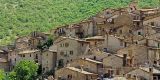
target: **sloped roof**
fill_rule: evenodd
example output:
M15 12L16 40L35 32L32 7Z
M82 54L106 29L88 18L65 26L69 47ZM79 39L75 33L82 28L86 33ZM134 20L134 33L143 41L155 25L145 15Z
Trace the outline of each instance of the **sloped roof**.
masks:
M149 67L140 67L139 69L143 70L147 72L149 72ZM160 74L160 71L154 68L153 69L153 74Z
M150 69L149 71L150 67L139 67L137 68L136 68L126 73L126 74L138 69L139 69L148 73L150 73ZM155 67L152 67L153 71L152 73L155 74L160 74L160 71L159 70L154 68Z
M81 58L84 60L91 62L98 64L101 64L102 62L95 60L87 58Z
M37 52L40 50L24 50L26 51L22 51L19 53L17 54L25 54Z
M92 37L84 38L87 40L94 40L92 39L97 40L104 40L104 37L102 36L96 36Z
M4 58L0 58L0 62L2 63L6 63L7 61L8 60Z
M89 75L98 75L96 74L82 70L74 67L66 67L66 68L71 70L74 71L84 74Z
M160 33L157 33L153 34L149 36L145 37L150 40L160 41Z

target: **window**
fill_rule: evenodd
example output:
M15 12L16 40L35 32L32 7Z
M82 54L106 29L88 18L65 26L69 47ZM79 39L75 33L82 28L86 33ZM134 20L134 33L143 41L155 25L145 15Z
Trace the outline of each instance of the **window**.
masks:
M120 30L119 33L122 34L122 30Z
M60 68L64 66L64 60L62 59L61 58L58 62L58 67Z
M38 59L38 54L36 54L36 59Z
M120 40L120 46L123 46L123 42L124 41Z
M159 80L158 77L159 76L155 76L154 75L153 80Z
M45 55L48 56L48 53Z
M132 33L132 30L129 30L129 33Z
M24 57L25 57L24 53L23 56Z
M141 25L139 24L141 23L137 22L137 26Z
M43 73L45 70L45 68L43 68Z
M67 75L68 79L72 79L72 75L68 75L68 77Z
M69 43L65 43L65 47L68 47L69 45Z
M63 47L63 44L60 44L60 47Z
M66 64L70 63L69 62L68 59Z
M158 48L160 48L160 43L158 43Z
M95 42L95 45L97 45L97 42Z
M137 40L136 43L137 44L138 44Z
M64 52L62 51L61 50L60 55L64 55Z
M151 26L155 26L155 23L153 22L151 22Z
M138 35L141 35L141 32L138 32Z
M83 46L84 46L84 43L80 44Z
M70 55L73 55L73 51L70 51Z
M16 63L16 59L15 57L15 61Z
M31 58L31 53L30 56Z

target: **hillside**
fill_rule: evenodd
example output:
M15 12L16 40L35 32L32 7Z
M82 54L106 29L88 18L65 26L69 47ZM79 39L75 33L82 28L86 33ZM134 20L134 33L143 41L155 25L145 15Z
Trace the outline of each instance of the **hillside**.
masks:
M17 36L23 36L30 33L31 32L36 30L41 31L48 31L48 30L59 26L62 25L79 22L80 21L88 18L92 16L106 8L120 8L128 5L132 0L0 0L0 45L3 45L8 44L13 41L16 37ZM142 0L139 2L140 4L149 3L146 1L154 1L152 0Z
M139 7L144 8L157 7L159 6L160 8L160 0L138 0L138 3Z
M30 33L31 32L36 30L41 31L46 31L50 29L58 26L80 21L87 18L108 7L116 8L126 6L131 0L87 0L0 0L0 31L1 29L0 36L0 45L5 44L7 44L14 40L16 36L22 36Z

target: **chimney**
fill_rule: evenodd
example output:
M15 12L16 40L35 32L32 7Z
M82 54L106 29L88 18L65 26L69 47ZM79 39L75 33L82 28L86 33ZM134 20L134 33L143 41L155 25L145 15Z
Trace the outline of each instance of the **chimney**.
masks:
M123 67L126 67L127 65L127 54L123 54Z

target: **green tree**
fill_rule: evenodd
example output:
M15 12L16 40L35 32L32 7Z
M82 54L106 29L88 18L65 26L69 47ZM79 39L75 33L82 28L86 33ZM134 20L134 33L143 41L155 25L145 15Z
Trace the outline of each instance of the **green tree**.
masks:
M25 60L21 61L15 66L15 67L10 77L11 78L13 79L11 80L16 80L14 79L19 80L35 80L36 76L37 76L38 64L34 63L36 62Z
M3 70L0 70L0 80L4 80L5 78L5 74Z

